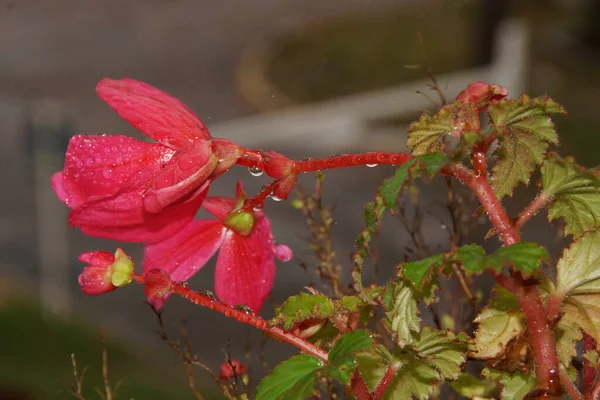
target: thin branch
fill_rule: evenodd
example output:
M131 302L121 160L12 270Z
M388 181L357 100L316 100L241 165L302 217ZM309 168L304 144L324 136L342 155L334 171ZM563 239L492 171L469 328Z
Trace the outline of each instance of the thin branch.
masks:
M373 400L377 400L382 399L384 395L389 386L393 381L400 366L399 364L395 363L390 363L383 377L377 386L372 396Z
M551 198L548 197L542 192L520 213L515 224L518 229L522 228L526 223L551 201Z
M76 355L72 352L71 357L73 372L73 377L74 379L73 386L69 392L71 394L75 397L80 400L86 400L82 392L83 388L83 380L87 371L87 366L82 369L81 374L79 371L77 366Z
M102 349L102 374L106 399L107 400L113 400L113 391L110 384L108 372L108 352L107 347L106 336L103 332L101 335Z

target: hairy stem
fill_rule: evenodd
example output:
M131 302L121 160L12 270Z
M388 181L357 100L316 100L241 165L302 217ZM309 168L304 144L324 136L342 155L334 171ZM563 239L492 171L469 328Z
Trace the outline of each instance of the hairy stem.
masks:
M586 393L591 392L593 387L595 378L597 365L592 365L588 359L584 358L583 361L583 391ZM584 336L583 341L584 347L583 349L584 353L588 351L595 350L596 346L595 340L591 336L584 332Z
M355 396L357 400L373 400L373 398L369 392L365 382L358 369L356 369L352 378L350 387L352 392Z
M384 395L389 386L393 381L400 366L399 364L395 363L390 363L383 377L377 386L373 394L373 400L377 400L382 399Z
M518 229L522 228L525 224L527 222L539 212L539 210L546 206L551 199L548 197L542 192L520 213L516 222L515 223L515 227Z
M560 369L560 381L562 385L565 390L573 400L583 400L583 397L581 393L574 384L569 377L562 366Z
M495 274L497 281L517 296L521 309L526 317L531 346L533 350L536 366L536 377L538 389L550 395L555 395L561 392L559 377L558 359L555 339L536 285L530 285L520 275L515 273L510 281L505 275ZM480 202L494 227L499 234L504 245L511 245L520 241L520 232L510 220L488 181L486 174L475 174L456 167L450 167L451 173L473 191ZM474 164L481 161L474 161Z
M277 326L269 326L267 321L251 313L236 308L193 290L185 286L171 281L170 293L174 293L187 299L195 304L211 309L237 321L246 324L251 325L269 335L277 340L291 345L296 347L303 352L318 358L327 363L328 357L328 353L319 347L292 334L285 331L281 328ZM144 284L143 277L136 275L136 282Z

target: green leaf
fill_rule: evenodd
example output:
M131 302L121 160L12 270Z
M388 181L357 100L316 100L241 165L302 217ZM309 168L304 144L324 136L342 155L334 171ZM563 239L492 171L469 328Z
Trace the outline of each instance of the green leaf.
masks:
M565 366L570 366L573 358L577 355L577 343L583 339L583 334L580 326L578 322L579 318L579 312L566 312L561 318L554 328L555 332L557 351L560 362Z
M289 297L276 312L277 316L270 321L271 325L282 323L285 329L290 329L297 323L310 318L326 318L332 315L335 310L333 302L327 296L321 295L314 295L306 293L301 294Z
M528 393L534 389L536 384L535 380L532 376L517 372L510 373L489 368L484 368L482 375L487 378L498 382L504 386L501 392L501 400L522 400Z
M256 391L255 400L293 400L306 398L316 392L316 372L324 367L324 362L310 355L302 354L290 358L283 362L273 369L269 375L262 379L258 386Z
M437 280L437 276L441 271L445 264L445 254L439 254L417 261L404 263L399 266L399 271L398 275L405 278L412 283L415 289L417 296L428 305L437 300L433 292L438 288Z
M563 254L557 265L557 296L563 298L563 318L568 318L569 323L574 323L594 338L598 342L600 342L600 231L592 231L584 234L575 241Z
M419 155L442 151L444 148L443 139L446 135L454 132L457 107L454 103L441 108L436 114L431 115L426 113L422 114L418 121L412 123L408 128L407 146L412 149L412 155Z
M596 171L587 170L575 164L572 158L563 159L552 153L541 166L543 196L552 199L549 209L548 214L550 220L565 218L565 235L571 234L577 237L586 231L600 228L600 181Z
M356 330L342 336L331 349L328 357L329 365L326 371L330 377L338 380L344 385L348 385L356 368L355 354L361 351L371 350L375 346L370 332L365 330Z
M469 355L474 358L487 360L499 358L507 352L509 343L516 338L524 334L526 330L526 323L517 299L511 292L500 287L495 287L495 295L490 302L475 319L474 322L478 324L470 350Z
M375 351L369 352L361 352L356 354L356 360L358 365L358 369L367 387L372 392L373 392L383 377L389 365L393 358L387 349L381 345L375 345Z
M548 115L558 113L565 113L564 108L547 97L532 98L525 95L516 100L505 100L491 103L489 109L490 118L498 133L499 146L495 153L499 157L491 172L491 182L498 198L511 195L514 188L521 182L527 184L536 166L542 162L549 143L558 144L558 138L554 124Z
M480 273L487 268L500 272L503 267L508 265L514 269L520 271L525 277L529 276L545 262L547 262L549 258L547 251L541 246L536 243L522 242L499 248L496 252L490 255L486 255L484 249L476 245L469 245L459 248L456 252L454 257L461 262L466 273L471 274L476 274Z
M386 317L384 321L385 326L392 334L397 344L402 347L413 341L413 336L412 332L418 332L420 328L420 319L418 316L417 299L412 289L403 280L389 282L383 295L383 300L386 312L385 313Z
M383 399L410 400L414 397L421 399L428 399L434 392L439 382L444 379L453 380L459 376L462 365L466 358L466 345L463 338L458 337L450 332L442 332L426 326L419 334L415 334L415 341L410 347L404 350L398 350L394 353L392 361L399 367L395 377L385 394Z
M439 153L431 153L416 157L398 167L393 176L385 180L378 188L378 193L382 198L384 206L391 210L395 210L400 194L406 183L410 182L425 172L429 175L433 175L446 165L448 161L447 157L443 154Z
M480 399L491 395L496 390L496 385L494 382L486 380L482 380L468 373L462 373L456 380L450 383L450 385L455 392L461 396L473 399Z

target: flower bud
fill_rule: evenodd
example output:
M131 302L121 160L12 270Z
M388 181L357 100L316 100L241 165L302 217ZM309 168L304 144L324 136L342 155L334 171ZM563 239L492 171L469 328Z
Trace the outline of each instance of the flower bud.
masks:
M484 111L489 106L489 102L492 101L500 100L508 95L507 89L501 86L493 84L491 85L481 81L470 83L466 89L459 93L456 99L463 102L474 104L478 111Z
M144 276L144 280L145 284L144 293L147 297L156 298L160 299L167 295L171 289L172 285L172 282L168 273L161 269L150 269Z
M124 286L130 283L133 279L134 267L133 263L129 257L121 249L117 249L114 255L103 251L96 251L84 253L80 255L79 260L88 264L84 269L78 278L79 283L83 292L89 295L100 295L114 290L118 287Z
M285 156L276 152L271 151L264 154L264 170L267 175L272 178L279 179L284 178L290 175L295 173L294 168L294 161Z
M241 376L246 370L245 366L239 360L231 359L221 364L220 369L220 373L219 377L223 380L229 380L237 376Z

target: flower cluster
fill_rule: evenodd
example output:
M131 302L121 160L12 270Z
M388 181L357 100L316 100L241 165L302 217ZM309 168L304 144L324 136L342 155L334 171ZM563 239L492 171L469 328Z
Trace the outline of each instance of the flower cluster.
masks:
M221 300L230 304L245 304L258 311L272 287L275 272L274 257L288 261L292 255L288 247L274 245L268 219L260 212L255 212L246 202L241 186L236 199L206 198L211 183L235 164L244 154L245 148L227 140L212 138L205 126L193 112L177 99L145 83L130 79L113 80L107 78L99 82L96 88L98 95L123 118L155 142L150 143L119 135L76 135L70 140L63 170L52 175L52 186L57 196L70 208L69 223L88 235L127 242L146 243L144 271L160 268L168 273L173 281L186 281L203 266L220 247L215 283L217 293ZM115 263L103 251L83 254L81 260L90 264L81 275L80 282L85 293L98 294L114 290L117 286L107 281L107 266ZM203 204L218 220L192 221ZM158 307L165 301L153 300Z

